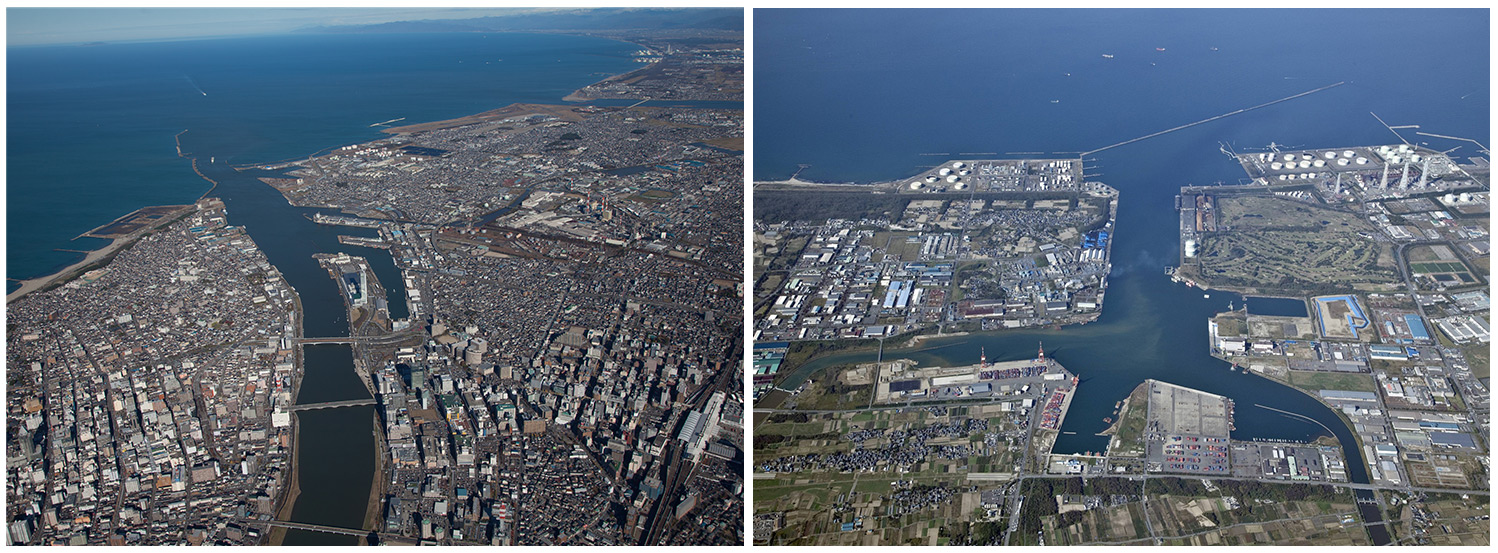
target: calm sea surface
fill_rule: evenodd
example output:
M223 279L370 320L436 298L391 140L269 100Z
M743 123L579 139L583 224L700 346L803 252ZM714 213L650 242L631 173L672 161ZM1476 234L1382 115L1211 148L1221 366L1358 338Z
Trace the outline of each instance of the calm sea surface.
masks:
M755 10L754 179L784 179L808 163L800 178L828 182L873 182L900 179L947 159L1022 152L1081 152L1335 83L1348 84L1316 94L1088 156L1087 173L1121 191L1110 285L1099 321L1070 329L982 334L926 341L921 352L884 352L930 364L976 362L982 347L993 360L1033 358L1038 344L1081 378L1080 390L1065 421L1057 452L1103 451L1103 418L1141 381L1152 377L1235 399L1238 438L1307 440L1332 433L1347 445L1353 437L1333 412L1306 395L1259 377L1236 373L1208 355L1207 318L1243 298L1172 284L1161 270L1176 263L1177 233L1173 197L1184 184L1236 183L1243 175L1237 164L1218 151L1221 142L1243 151L1271 143L1307 148L1399 143L1369 112L1394 125L1419 124L1424 132L1470 138L1489 145L1489 32L1487 11L1216 10L1188 12L1152 10L980 11L815 11ZM1417 136L1412 128L1403 136L1460 157L1478 155L1472 143ZM869 359L872 355L840 355L811 364L797 375L830 365ZM1354 479L1366 481L1360 455L1349 449ZM1255 405L1304 414L1317 423L1293 419Z
M8 48L7 278L27 278L48 274L82 257L56 248L83 250L99 247L104 241L73 238L134 209L149 205L190 203L210 187L193 173L186 159L178 158L173 136L181 132L185 152L222 163L247 164L303 157L320 149L383 137L371 124L402 117L413 123L463 116L517 102L556 102L579 86L641 66L630 58L635 45L599 38L555 35L493 34L297 35L174 42Z
M7 278L28 278L51 273L82 258L56 248L85 250L100 247L105 241L73 238L134 209L150 205L191 203L210 188L178 154L174 138L180 131L183 153L198 157L203 172L221 184L212 194L225 199L231 224L242 225L303 298L306 336L346 336L348 323L338 288L310 255L337 250L367 257L390 294L392 317L405 317L404 289L391 258L383 251L337 244L337 234L372 236L370 229L316 226L302 216L315 210L292 209L278 193L255 178L269 173L233 170L230 166L303 158L318 150L385 137L369 125L403 117L407 123L454 118L519 102L555 103L578 87L642 66L631 59L635 45L588 36L492 34L298 35L175 42L8 48ZM300 494L291 518L296 521L347 527L361 526L375 470L371 407L308 411L299 415ZM353 371L348 346L306 347L306 375L298 401L308 403L369 397ZM292 530L287 544L353 544L353 538Z

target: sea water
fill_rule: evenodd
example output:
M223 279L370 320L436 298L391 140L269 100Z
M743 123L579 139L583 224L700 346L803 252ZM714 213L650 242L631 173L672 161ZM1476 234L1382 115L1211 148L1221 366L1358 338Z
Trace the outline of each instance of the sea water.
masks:
M1007 157L1064 157L1343 81L1347 84L1315 94L1086 156L1086 173L1120 191L1111 276L1101 317L1093 324L1056 330L1022 330L926 340L918 352L884 351L884 357L910 357L926 365L975 363L983 350L991 361L1032 358L1043 340L1047 354L1081 376L1081 385L1065 421L1056 452L1103 451L1109 439L1100 435L1115 404L1145 379L1153 378L1226 396L1236 401L1237 437L1306 440L1331 433L1348 445L1353 437L1337 415L1308 396L1266 379L1237 372L1208 355L1207 318L1243 298L1221 292L1204 299L1200 291L1170 282L1161 269L1177 262L1178 230L1173 198L1181 186L1239 182L1244 172L1220 147L1243 151L1271 144L1311 148L1400 143L1370 112L1393 125L1419 124L1424 132L1470 138L1489 145L1489 32L1487 11L1313 10L1027 10L831 11L757 10L755 20L754 180L784 180L806 164L798 178L824 182L878 182L902 179L948 159ZM1409 128L1402 136L1440 150L1458 147L1453 157L1478 155L1472 143L1418 136ZM797 369L796 379L835 364L871 360L873 355L843 354ZM1366 478L1355 447L1348 451L1353 476ZM1304 414L1316 422L1289 418L1256 405Z

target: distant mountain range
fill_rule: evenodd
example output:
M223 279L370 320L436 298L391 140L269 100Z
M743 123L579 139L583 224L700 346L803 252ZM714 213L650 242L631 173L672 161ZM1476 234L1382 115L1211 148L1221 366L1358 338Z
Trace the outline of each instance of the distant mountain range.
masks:
M377 24L355 25L318 26L299 29L294 32L309 33L401 33L424 32L478 32L564 30L594 31L611 30L716 30L742 32L744 28L743 10L738 8L579 8L516 13L512 15L491 16L466 19L441 19L391 22Z

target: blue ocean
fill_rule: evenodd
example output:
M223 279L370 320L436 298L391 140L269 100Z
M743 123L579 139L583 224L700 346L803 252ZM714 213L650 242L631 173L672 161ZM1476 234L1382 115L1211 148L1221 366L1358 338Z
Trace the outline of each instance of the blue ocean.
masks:
M1488 10L1294 10L755 10L753 179L780 180L799 172L800 179L824 182L879 182L903 178L948 159L1068 156L1340 82L1336 88L1085 156L1088 175L1121 191L1113 252L1114 267L1100 320L1082 327L1004 332L927 340L920 351L892 353L928 364L975 363L983 350L990 360L1033 358L1042 341L1046 353L1080 375L1082 381L1055 448L1060 453L1103 451L1109 439L1100 435L1116 402L1149 377L1220 394L1236 400L1237 438L1308 440L1329 434L1351 444L1351 434L1335 413L1294 389L1236 371L1208 355L1207 318L1243 298L1172 284L1162 268L1177 263L1178 230L1173 198L1184 184L1238 183L1244 172L1221 148L1249 151L1274 143L1293 149L1418 142L1461 159L1480 154L1475 143L1421 135L1417 132L1459 137L1490 145L1490 34ZM802 379L818 368L874 357L845 354L807 364L795 376ZM1393 126L1416 125L1396 136L1372 115ZM1295 419L1259 406L1306 416Z
M7 277L23 279L49 274L82 258L56 249L87 250L102 246L105 241L75 237L142 206L191 203L211 186L194 174L188 160L178 157L174 136L182 132L184 153L220 163L249 164L304 157L318 150L383 137L372 124L403 117L407 123L459 117L519 102L555 103L580 86L643 66L632 59L633 44L594 37L513 33L455 34L305 34L170 42L8 47Z
M406 317L405 292L399 272L386 252L339 244L338 234L373 236L370 230L317 225L304 218L316 209L291 208L275 190L255 179L278 173L230 167L305 157L320 150L385 137L372 125L401 118L410 123L461 117L518 102L556 103L578 87L642 66L632 60L633 44L588 37L532 34L413 34L405 35L295 35L159 43L13 48L9 49L8 276L22 278L51 273L81 256L55 249L90 249L103 241L72 238L144 205L192 203L210 187L177 152L179 138L184 155L197 158L201 171L221 184L211 192L225 201L231 224L242 225L300 295L304 336L343 336L349 329L341 291L311 255L339 251L366 257L389 294L392 317ZM375 408L367 406L306 412L298 415L297 470L300 492L289 518L301 522L356 528L364 523L371 482L384 476L375 472L376 445L368 429ZM370 397L354 370L349 345L308 346L298 401L306 403ZM353 537L291 529L284 542L293 545L352 545Z

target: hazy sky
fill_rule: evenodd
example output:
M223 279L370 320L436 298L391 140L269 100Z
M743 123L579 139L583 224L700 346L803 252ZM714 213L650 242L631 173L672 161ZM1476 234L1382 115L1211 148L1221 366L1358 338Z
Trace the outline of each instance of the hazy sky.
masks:
M19 8L6 8L6 36L8 45L16 45L105 41L133 41L218 36L278 33L314 25L366 24L405 20L470 18L534 10L509 8L402 8L392 7L358 8Z

